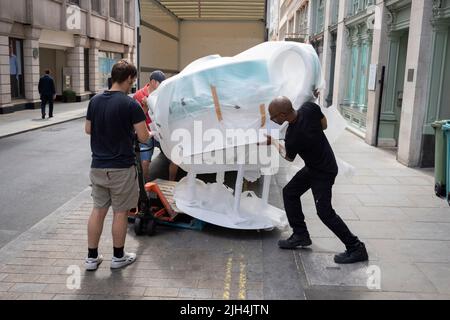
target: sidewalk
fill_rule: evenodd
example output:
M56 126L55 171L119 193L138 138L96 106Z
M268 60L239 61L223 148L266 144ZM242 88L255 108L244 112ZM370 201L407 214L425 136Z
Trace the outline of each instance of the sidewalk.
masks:
M49 119L47 115L46 119L41 119L41 109L23 110L8 114L0 114L0 138L1 138L41 128L65 122L84 117L86 114L89 101L83 101L85 102L71 103L55 103L54 108L54 117ZM47 106L47 114L48 112L48 104Z
M307 278L308 283L305 294L308 299L450 299L450 208L445 200L437 198L434 194L434 170L410 169L397 162L393 152L369 146L362 140L349 133L345 133L334 147L337 156L356 167L356 175L351 178L339 176L334 190L333 201L336 210L348 224L351 230L365 242L369 252L370 260L368 265L337 266L332 259L335 252L343 249L334 236L318 219L314 209L314 203L311 193L303 201L309 227L314 245L311 250L297 251L296 257ZM379 269L381 281L381 290L367 290L367 281L376 284L376 278L370 278L372 271ZM285 179L281 173L276 179L281 186L285 183Z
M333 200L336 210L349 225L352 231L366 243L370 257L370 263L340 266L333 263L333 254L343 251L343 246L317 218L311 192L302 198L308 225L314 245L308 250L285 251L276 249L277 232L244 232L208 226L203 232L159 227L154 237L136 237L130 225L126 249L138 253L138 261L124 270L114 272L109 269L112 243L110 232L111 214L107 219L100 247L105 260L96 273L87 273L82 269L86 248L86 226L92 203L89 188L0 250L0 299L278 299L273 294L275 285L267 280L281 270L285 261L295 260L296 266L292 279L301 279L288 285L303 288L305 294L294 299L450 299L450 209L447 202L433 196L433 171L407 168L397 162L392 152L371 147L347 131L334 147L337 156L355 166L357 174L352 178L338 177ZM286 172L280 172L274 180L269 202L282 208L281 188L287 181ZM80 267L80 290L70 290L71 274ZM267 245L282 259L267 259ZM381 288L368 289L367 283L377 286L378 270Z

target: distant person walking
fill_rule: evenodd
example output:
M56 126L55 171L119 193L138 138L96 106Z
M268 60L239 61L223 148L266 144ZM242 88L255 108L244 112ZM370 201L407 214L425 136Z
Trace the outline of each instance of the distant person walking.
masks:
M49 105L49 118L53 118L53 103L56 97L56 93L54 81L50 74L50 70L46 70L45 75L41 77L39 83L38 88L41 99L41 107L42 119L45 119L46 113L46 108L47 102Z

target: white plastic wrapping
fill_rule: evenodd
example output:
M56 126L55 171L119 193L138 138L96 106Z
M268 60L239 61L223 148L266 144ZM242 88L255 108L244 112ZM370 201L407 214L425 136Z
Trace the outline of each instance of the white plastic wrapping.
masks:
M253 146L266 140L265 133L277 138L283 138L283 132L278 125L272 122L268 113L268 107L271 101L278 96L288 96L297 110L304 102L316 100L312 92L324 86L319 59L312 46L293 42L267 42L256 46L233 57L208 56L195 61L189 65L179 74L163 82L157 90L148 97L149 113L153 121L151 127L165 154L189 174L176 186L174 196L178 208L190 215L205 221L226 227L240 229L269 229L276 226L282 228L288 226L284 211L269 205L267 201L270 180L265 176L263 199L258 198L255 194L247 192L242 193L243 178L253 182L262 175L276 174L279 165L284 165L274 147L260 146L252 149L242 148L244 146ZM335 108L322 110L329 120L328 138L333 142L345 128L345 122ZM269 153L276 155L277 161L268 167L260 162L248 161L255 153L260 152L262 148L270 149ZM234 193L223 185L223 174L227 171L239 171ZM207 184L195 179L197 173L217 173L217 184ZM206 161L210 156L223 152L224 162L220 163ZM252 135L237 134L237 138L230 139L228 135L229 131L256 132ZM244 135L246 139L238 139ZM244 163L238 162L244 158Z
M234 57L221 57L217 55L208 56L195 61L189 65L179 74L165 81L149 98L150 117L154 120L151 129L156 133L164 152L185 170L190 171L183 163L183 158L216 150L255 143L265 140L260 128L277 128L276 124L272 123L268 114L268 107L272 99L281 95L289 97L296 108L307 101L314 100L313 91L323 86L319 60L313 48L309 45L290 42L265 42ZM194 138L196 131L207 132L212 129L219 130L224 138L227 129L258 130L259 134L245 141L216 139L212 142ZM191 143L181 143L176 134L185 130L191 134ZM220 117L215 105L213 90L215 90L220 107ZM204 169L210 172L216 169L208 169Z

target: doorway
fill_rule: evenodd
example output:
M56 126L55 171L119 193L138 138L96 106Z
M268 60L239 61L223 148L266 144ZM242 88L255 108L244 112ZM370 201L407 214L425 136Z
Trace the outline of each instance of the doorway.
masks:
M393 33L390 36L389 57L385 94L381 116L380 129L379 145L387 147L398 147L399 135L402 109L403 99L403 95L405 80L406 64L409 32L405 31Z

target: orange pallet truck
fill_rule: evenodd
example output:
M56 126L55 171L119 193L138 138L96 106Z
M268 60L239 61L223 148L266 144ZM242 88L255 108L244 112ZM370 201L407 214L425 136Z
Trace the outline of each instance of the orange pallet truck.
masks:
M197 230L202 230L206 223L202 221L187 216L178 210L173 199L173 192L176 182L171 182L159 179L147 184L144 183L144 179L140 153L148 150L141 149L136 136L135 144L136 164L138 174L139 190L139 197L138 208L130 211L129 216L130 221L134 220L134 231L137 236L146 234L150 236L155 235L156 224L161 224L181 228Z

